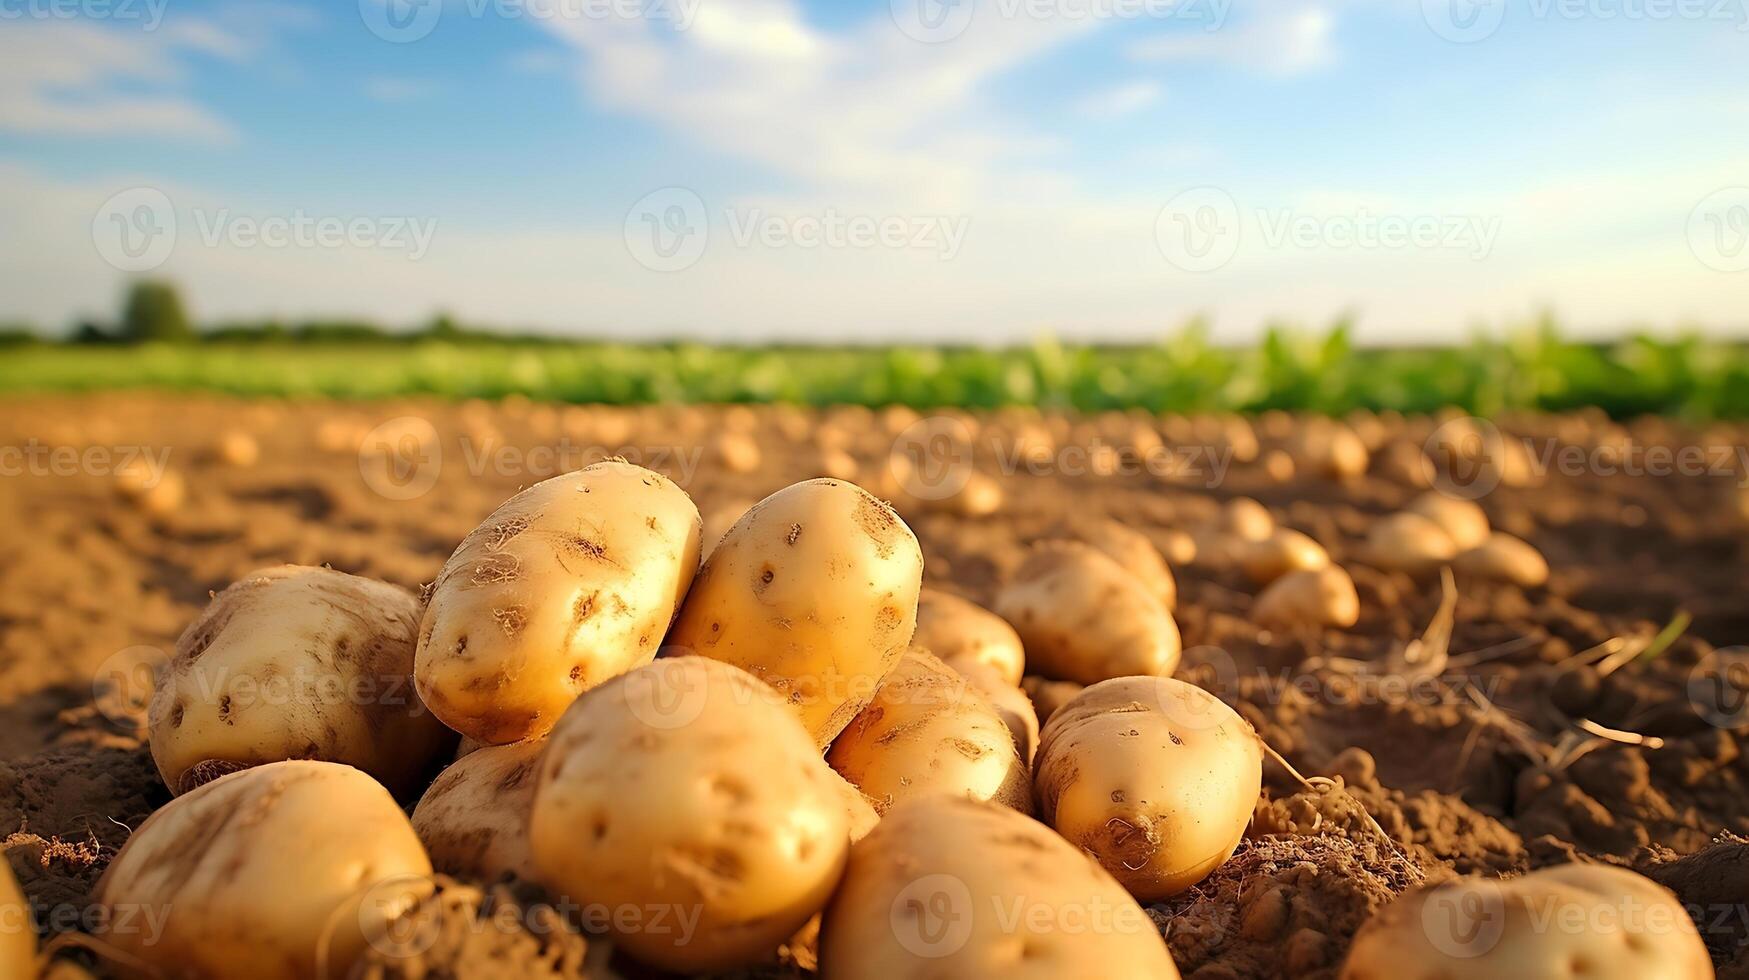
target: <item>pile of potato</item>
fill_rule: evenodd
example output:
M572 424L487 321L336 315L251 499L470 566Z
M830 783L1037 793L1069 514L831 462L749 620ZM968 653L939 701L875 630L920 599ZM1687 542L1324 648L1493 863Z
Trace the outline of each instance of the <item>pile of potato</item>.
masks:
M100 937L125 968L198 978L341 976L433 888L432 875L530 880L633 961L680 974L713 973L788 959L827 978L1178 976L1165 944L1141 906L1190 889L1232 856L1261 794L1263 747L1249 723L1210 693L1171 677L1181 655L1173 573L1147 538L1114 522L1065 523L1037 544L989 609L922 585L923 557L913 533L889 506L853 484L825 478L792 485L749 507L706 549L702 517L685 491L659 474L615 459L534 485L504 503L459 545L422 601L390 586L321 568L268 568L224 589L182 636L150 706L150 749L175 798L137 829L99 883L103 907L165 909L161 936L114 928ZM1240 501L1196 545L1232 556L1261 587L1258 618L1352 625L1355 587L1317 544ZM1413 944L1390 919L1367 934L1347 975L1363 978ZM1636 936L1648 963L1693 960L1664 936ZM31 956L26 933L0 932L0 974ZM740 441L725 436L717 451L737 465L757 465ZM1328 466L1347 473L1352 454L1336 439ZM0 904L19 901L0 877Z

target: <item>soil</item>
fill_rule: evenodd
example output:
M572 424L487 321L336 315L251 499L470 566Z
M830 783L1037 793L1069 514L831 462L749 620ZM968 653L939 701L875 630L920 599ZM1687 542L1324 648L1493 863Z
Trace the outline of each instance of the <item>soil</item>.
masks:
M1749 644L1749 538L1741 469L1714 464L1745 444L1745 427L1692 427L1656 418L1618 425L1596 415L1508 418L1501 426L1534 446L1589 452L1590 465L1509 479L1478 498L1496 527L1532 541L1553 567L1546 587L1460 580L1448 663L1406 669L1402 651L1426 630L1442 599L1440 582L1370 568L1362 550L1369 523L1451 473L1418 465L1440 419L1365 418L1354 424L1374 451L1370 472L1345 481L1287 468L1271 448L1291 445L1302 420L1266 415L1234 433L1232 421L946 413L933 417L1011 446L1019 430L1050 432L1056 445L1152 448L1137 426L1163 438L1181 460L1261 441L1262 453L1223 472L1103 472L1071 462L1005 474L1003 451L977 451L973 462L1005 495L994 513L969 515L884 468L890 450L915 436L911 414L848 409L559 407L518 401L333 403L119 393L0 401L0 463L0 822L7 855L47 936L89 929L91 886L133 827L169 798L142 740L143 674L215 592L254 568L281 563L322 564L419 590L468 531L517 488L607 455L625 455L680 480L707 513L830 471L892 498L925 547L927 581L986 604L1035 539L1066 516L1112 516L1169 548L1234 496L1256 497L1283 523L1313 536L1354 575L1364 612L1353 630L1268 633L1247 619L1256 591L1237 569L1206 563L1175 567L1186 656L1180 673L1230 700L1313 788L1271 763L1249 836L1231 862L1191 892L1151 909L1187 978L1332 977L1360 923L1406 888L1460 874L1512 875L1571 860L1638 867L1675 891L1695 916L1723 977L1749 978L1749 766L1741 753L1746 712L1709 711L1716 651ZM439 940L413 961L361 965L370 977L605 976L634 971L574 935L478 936L451 923L509 908L518 922L537 921L538 895L457 883L434 913ZM1596 462L1622 447L1702 447L1711 472L1665 474ZM142 491L116 470L135 448L167 454L172 477ZM718 448L721 433L740 430L760 448L756 465ZM102 976L100 961L67 953Z

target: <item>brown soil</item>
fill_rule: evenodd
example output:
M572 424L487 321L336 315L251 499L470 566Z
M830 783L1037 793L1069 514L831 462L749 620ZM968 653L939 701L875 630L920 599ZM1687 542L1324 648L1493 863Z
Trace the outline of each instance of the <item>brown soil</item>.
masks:
M1422 419L1372 419L1360 430L1377 449L1372 473L1348 483L1239 461L1224 478L1066 472L1001 476L993 452L977 458L1007 494L996 513L973 518L902 495L879 468L908 418L856 410L557 408L520 402L327 404L119 394L0 402L0 447L144 447L169 453L183 499L121 495L110 463L57 474L44 465L0 476L0 834L45 933L85 928L92 883L134 826L168 798L139 734L141 696L125 669L168 649L210 594L254 568L285 562L326 565L417 589L431 581L455 544L516 488L606 454L623 453L679 479L706 511L815 475L842 449L863 468L858 481L894 499L924 545L928 581L987 604L1037 536L1067 515L1111 515L1165 544L1236 495L1261 499L1281 522L1314 536L1353 573L1364 605L1361 622L1349 632L1265 633L1246 618L1256 590L1234 568L1177 567L1186 676L1222 693L1301 774L1333 779L1311 791L1272 764L1249 837L1234 860L1192 892L1152 909L1187 978L1332 977L1356 928L1406 886L1462 873L1508 875L1563 861L1606 861L1644 869L1688 902L1724 976L1749 978L1749 844L1749 778L1740 728L1709 724L1690 699L1690 676L1714 649L1749 644L1745 511L1737 473L1675 476L1548 472L1535 486L1503 486L1481 498L1496 527L1529 539L1550 558L1552 580L1536 589L1461 580L1449 666L1405 686L1392 658L1425 629L1440 601L1439 583L1371 569L1358 559L1369 523L1417 494L1425 474L1399 461L1416 455L1436 423ZM608 967L580 967L583 943L549 937L478 938L451 925L416 964L369 964L368 976L608 976ZM1511 431L1568 445L1742 446L1744 428L1690 429L1656 419L1621 427L1583 416L1511 420ZM439 432L443 466L406 474L371 451L373 425L412 415ZM753 473L729 472L710 448L719 432L748 429L764 456ZM442 908L440 921L522 906L529 896L476 890ZM1693 620L1655 657L1631 655L1681 610ZM221 436L249 432L260 449L255 462L226 461ZM1256 422L1265 448L1288 441L1294 422L1274 416ZM1108 416L1058 440L1133 430L1136 420ZM1657 740L1640 746L1580 733L1580 720ZM1173 446L1211 430L1171 420L1153 426ZM982 417L983 433L1007 433L1014 416ZM505 449L558 448L556 457L508 455ZM399 423L386 442L405 449L409 423Z

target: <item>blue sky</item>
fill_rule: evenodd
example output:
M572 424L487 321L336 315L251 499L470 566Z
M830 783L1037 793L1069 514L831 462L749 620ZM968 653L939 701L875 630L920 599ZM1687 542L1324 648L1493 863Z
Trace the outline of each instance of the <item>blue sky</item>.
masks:
M1146 339L1205 315L1220 336L1242 341L1271 319L1317 325L1353 313L1365 339L1422 342L1510 324L1551 308L1582 332L1693 325L1740 333L1749 313L1749 0L837 0L362 0L319 4L244 0L0 0L0 317L60 328L76 317L107 315L131 275L162 275L182 282L199 319L359 315L409 325L445 309L472 322L632 337L1025 340L1043 332L1088 339Z

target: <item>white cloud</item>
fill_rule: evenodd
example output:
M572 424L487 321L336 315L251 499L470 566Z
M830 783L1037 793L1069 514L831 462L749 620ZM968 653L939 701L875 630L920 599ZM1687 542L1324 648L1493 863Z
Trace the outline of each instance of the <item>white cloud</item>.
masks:
M1215 62L1265 74L1294 75L1330 66L1338 59L1333 43L1335 18L1326 8L1314 6L1291 9L1270 8L1264 15L1219 31L1174 33L1132 42L1128 51L1134 59L1149 62Z
M222 143L235 139L235 131L227 122L186 96L172 90L187 77L181 55L192 51L236 60L248 52L248 43L210 23L187 20L170 23L155 31L101 27L81 22L44 20L10 23L0 40L0 130L35 135L107 136L128 135L175 137Z
M1143 80L1130 82L1095 92L1080 101L1077 106L1083 114L1097 118L1107 119L1126 116L1158 103L1163 90L1158 83Z
M404 103L425 98L436 93L439 88L434 82L421 79L387 76L375 76L365 80L362 89L366 96L374 101L390 104Z

